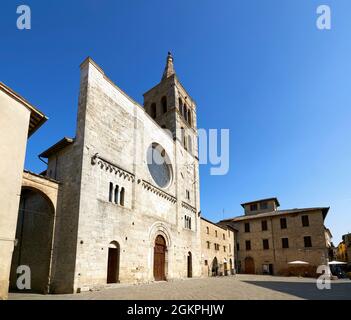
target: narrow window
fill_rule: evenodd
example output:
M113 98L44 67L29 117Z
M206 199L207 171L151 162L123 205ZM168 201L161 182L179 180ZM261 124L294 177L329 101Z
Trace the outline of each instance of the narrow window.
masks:
M281 217L280 222L281 229L286 229L287 227L287 219L286 218L282 218Z
M179 103L178 108L180 112L181 114L182 112L182 106L183 104L181 98L178 99L178 105Z
M215 230L215 237L219 236L218 235L217 230Z
M245 243L246 250L249 251L251 250L251 241L250 240L246 240Z
M268 250L269 248L269 240L267 239L263 239L263 248L264 250Z
M209 233L209 227L206 227L206 231L208 235Z
M163 113L166 113L167 111L167 99L164 95L161 100L162 109Z
M191 216L189 219L189 229L191 230L192 229L191 226Z
M188 117L187 115L188 119L188 122L190 126L192 125L191 116L191 111L189 108L188 113Z
M302 222L302 226L304 227L308 227L309 225L309 219L308 215L303 215L302 217L301 215Z
M223 240L225 240L225 234L223 232Z
M206 267L208 264L208 260L205 260L204 263Z
M249 223L245 223L245 232L248 233L250 232L250 224Z
M113 184L114 183L110 182L109 187L109 202L112 202L113 200Z
M310 236L305 236L304 239L304 246L307 247L312 247L312 243L311 238Z
M122 187L120 193L120 200L119 198L120 202L120 205L123 206L124 206L124 203L125 191L124 187Z
M241 250L240 249L239 241L236 245L237 251Z
M152 103L151 106L150 114L153 119L155 119L157 114L156 111L156 103Z
M229 253L231 253L231 244L229 244Z
M191 154L192 152L192 141L191 136L188 136L188 150Z
M282 248L289 248L289 243L288 238L282 238Z
M210 243L211 242L207 241L207 248L210 249Z
M187 120L188 110L186 106L184 104L184 117L187 122Z
M262 231L267 231L268 230L267 221L268 220L263 220L261 223L262 227Z
M226 252L226 246L223 246L223 251Z
M115 186L114 195L114 200L115 204L118 204L119 203L118 199L119 201L118 197L119 199L119 186L117 185Z

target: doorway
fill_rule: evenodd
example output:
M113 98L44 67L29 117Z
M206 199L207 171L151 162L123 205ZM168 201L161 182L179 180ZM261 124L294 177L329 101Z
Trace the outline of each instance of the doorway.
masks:
M108 250L108 258L107 279L107 283L118 283L119 281L119 258L120 252L118 243L114 241L110 243Z
M154 277L155 281L159 281L166 280L165 271L165 261L166 249L167 249L165 240L162 235L158 235L156 238L155 242L154 251Z
M187 277L190 278L192 277L192 256L191 252L188 252L187 261Z
M245 273L248 274L255 274L255 268L254 259L251 257L246 257L245 260Z

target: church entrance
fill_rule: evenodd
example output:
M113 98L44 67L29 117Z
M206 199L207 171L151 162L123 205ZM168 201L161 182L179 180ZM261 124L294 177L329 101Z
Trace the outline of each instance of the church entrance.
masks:
M160 235L159 234L156 238L155 242L154 253L154 277L155 281L159 281L166 280L165 273L165 262L166 248L167 250L165 239Z
M188 252L187 261L187 277L190 278L192 277L192 256L191 252Z
M119 281L119 244L116 242L111 242L108 249L108 258L107 279L107 283L118 283Z

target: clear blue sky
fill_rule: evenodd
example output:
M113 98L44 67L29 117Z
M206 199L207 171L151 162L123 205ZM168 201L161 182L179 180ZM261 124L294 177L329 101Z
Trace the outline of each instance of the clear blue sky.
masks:
M230 172L224 176L210 176L208 166L201 166L201 200L202 212L205 217L215 220L243 214L239 203L265 197L278 196L282 208L321 206L331 206L326 222L334 235L334 243L339 243L342 233L351 232L350 208L351 204L351 36L351 2L347 0L284 0L180 0L174 1L156 0L124 0L24 1L2 0L0 6L0 60L1 80L25 97L51 118L29 141L25 167L36 172L45 168L36 155L64 136L74 136L75 131L79 81L79 65L88 54L102 67L110 78L136 100L142 103L142 93L160 81L168 49L174 53L177 74L198 105L198 126L204 128L230 128ZM32 10L32 31L19 31L16 27L16 7L20 4L29 4ZM329 4L332 11L332 30L322 32L316 28L316 7L322 4Z

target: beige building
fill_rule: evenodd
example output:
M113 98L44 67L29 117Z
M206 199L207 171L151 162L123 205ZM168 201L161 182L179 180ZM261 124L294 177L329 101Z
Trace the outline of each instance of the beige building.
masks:
M235 273L234 260L234 245L235 243L234 232L232 228L225 225L218 225L202 217L201 218L201 237L202 259L202 272L203 276L207 276L230 275Z
M343 243L345 244L345 259L350 265L351 263L351 233L349 233L342 236Z
M277 198L272 198L241 204L244 209L245 215L221 221L221 223L230 223L238 232L236 240L237 244L238 268L241 273L272 274L279 274L289 267L288 263L297 260L308 262L310 266L316 267L327 263L328 259L328 249L324 221L329 209L324 207L283 210L278 210L279 204Z
M22 194L21 208L24 213L18 224L26 234L18 233L19 244L13 256L12 274L25 254L28 264L36 269L33 290L41 292L58 293L78 292L121 282L133 283L201 276L200 204L196 112L196 104L180 82L174 70L173 57L168 53L165 69L160 82L144 94L144 107L138 104L107 77L104 72L92 59L88 58L81 64L80 84L76 136L72 138L65 138L43 152L40 157L48 162L45 174L48 186L58 191L57 202L45 202L35 194ZM42 248L39 255L38 248Z
M21 189L27 139L46 121L46 116L27 101L4 84L0 82L0 126L1 130L0 139L1 150L0 165L0 248L0 299L6 298L8 290L11 261L15 243L15 235Z

